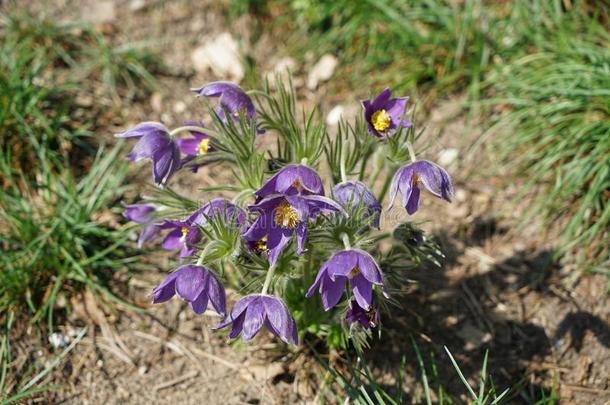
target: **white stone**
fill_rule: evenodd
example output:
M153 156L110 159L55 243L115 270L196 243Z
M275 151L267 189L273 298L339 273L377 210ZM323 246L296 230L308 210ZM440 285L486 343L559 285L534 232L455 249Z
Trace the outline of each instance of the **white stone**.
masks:
M174 104L173 109L174 113L179 114L180 114L186 111L187 107L186 103L182 101L178 101Z
M327 115L326 120L327 125L331 126L335 126L338 124L345 112L345 108L341 105L336 105L338 106L333 107Z
M115 1L111 0L106 0L102 1L98 1L90 2L83 7L82 15L82 19L86 22L93 23L105 23L114 21L116 18L116 12Z
M199 72L205 72L209 69L220 78L227 79L239 82L244 78L245 72L237 41L228 33L223 33L213 38L204 39L204 44L195 49L191 55L191 59L194 69Z
M67 347L70 341L70 339L66 336L60 333L56 332L51 334L48 338L49 342L55 349Z
M332 76L338 63L338 61L336 57L330 54L324 54L320 59L313 67L309 73L307 83L307 87L311 90L316 89L320 82L328 81Z
M437 161L439 165L444 167L452 165L455 162L459 155L459 150L455 148L447 148L449 149L444 149L439 152Z

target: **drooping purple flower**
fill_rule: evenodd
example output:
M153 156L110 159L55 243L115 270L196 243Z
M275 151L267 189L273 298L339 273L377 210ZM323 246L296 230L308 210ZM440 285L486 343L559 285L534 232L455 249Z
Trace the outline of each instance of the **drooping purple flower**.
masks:
M219 117L226 123L227 119L225 111L229 113L231 117L234 121L238 121L240 113L246 116L253 122L255 122L256 110L251 98L236 84L224 81L219 81L206 84L198 88L190 89L199 96L208 97L219 97L219 106L216 110ZM263 133L265 130L258 130L259 133Z
M129 204L121 203L124 208L123 216L130 221L142 224L143 223L147 223L152 221L152 214L155 210L155 206L148 204Z
M193 311L198 314L202 314L206 310L209 302L218 314L224 316L226 309L226 296L224 287L217 278L214 273L204 266L196 265L184 265L179 268L168 276L162 283L153 290L153 303L157 304L165 302L172 298L176 294L182 299L188 302Z
M251 340L259 331L263 325L271 332L287 344L293 343L294 345L298 345L298 332L296 323L284 302L279 297L259 294L254 294L243 297L239 300L229 314L215 329L220 329L232 324L232 328L230 332L229 337L233 339L240 335L244 341Z
M156 208L150 204L128 204L122 203L124 209L123 216L130 221L141 224L146 224L138 238L138 247L142 248L145 243L152 242L158 237L160 230L158 224L152 223L153 219L152 215Z
M192 223L202 226L208 223L209 219L215 217L219 217L227 224L233 223L238 228L244 227L247 223L247 216L243 209L235 205L229 200L223 198L219 198L210 201L197 211L189 218Z
M407 128L411 126L411 121L402 119L408 102L408 97L391 98L391 90L387 87L379 94L375 100L366 100L362 101L364 112L364 116L367 123L369 133L382 139L384 139L392 135L401 127Z
M366 186L363 182L357 181L348 181L337 184L333 189L333 198L351 213L349 214L356 212L359 208L367 217L371 217L371 222L374 227L379 228L380 224L380 215L382 208L380 203L374 195Z
M255 192L258 201L267 196L273 194L283 194L287 195L304 194L324 195L324 189L321 178L316 171L306 165L298 164L293 164L284 167L267 181L260 189Z
M323 264L314 282L305 296L309 298L318 290L321 295L323 306L327 311L338 303L344 292L345 284L349 281L358 305L368 311L371 307L373 300L373 285L380 285L385 295L385 287L381 270L373 257L368 253L359 249L351 249L338 252Z
M315 195L270 195L259 203L248 208L253 211L261 214L243 235L245 240L257 246L258 250L267 252L270 264L274 264L282 251L290 241L293 234L297 234L297 253L302 254L305 250L305 243L307 238L308 220L316 217L323 212L344 212L340 205L326 197Z
M174 173L181 167L180 154L178 146L172 139L167 128L162 124L155 122L144 122L129 130L124 133L116 134L115 137L122 138L139 138L139 140L127 156L127 159L135 162L145 159L151 159L153 164L152 170L154 182L158 185L164 185L171 176Z
M196 250L193 246L201 240L202 236L198 225L194 224L190 218L185 220L167 220L157 226L161 229L169 229L170 231L166 236L161 245L167 250L175 250L180 249L180 254L179 256L181 259L187 257L192 256Z
M376 327L379 323L379 313L376 307L372 306L368 311L359 306L356 300L352 300L346 313L346 320L350 325L358 321L364 328L368 329Z
M400 193L403 205L410 215L416 212L419 208L420 192L421 183L430 192L437 197L450 202L454 192L451 178L445 170L436 164L426 160L419 160L404 166L396 172L392 181L390 192L390 207L392 206L397 194Z

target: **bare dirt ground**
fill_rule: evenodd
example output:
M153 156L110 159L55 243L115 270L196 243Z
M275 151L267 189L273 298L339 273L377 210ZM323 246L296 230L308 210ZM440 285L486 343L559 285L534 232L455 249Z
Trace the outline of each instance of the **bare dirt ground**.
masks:
M489 349L489 368L500 391L507 386L521 386L526 394L514 398L514 403L526 403L555 384L565 404L602 404L610 402L610 309L605 278L588 275L575 279L572 267L551 264L552 246L536 223L516 229L517 218L529 207L526 199L517 204L518 183L505 188L503 174L478 171L489 165L489 149L467 154L468 146L482 131L466 122L462 97L438 103L428 114L428 133L437 137L426 157L434 160L447 149L457 148L457 158L448 164L458 191L456 201L449 205L426 198L416 220L430 221L423 226L439 241L447 257L443 269L421 269L410 274L414 286L392 317L386 316L381 339L374 341L370 356L381 381L391 389L403 355L407 365L407 395L410 402L421 400L419 373L409 336L414 336L423 354L434 353L442 382L453 395L466 394L441 347L448 346L468 378L475 383L485 350ZM74 301L75 309L61 328L67 335L87 326L87 334L55 371L51 381L63 387L38 399L43 402L91 404L108 403L242 404L247 403L275 404L315 402L319 393L313 360L304 351L290 352L265 334L250 345L229 342L208 328L218 320L210 316L195 317L176 299L145 314L108 310L86 293ZM72 1L59 1L31 2L32 9L45 12L63 21L88 20L115 35L148 42L162 51L164 63L158 91L123 105L98 119L95 130L103 140L111 134L142 120L158 120L171 125L202 116L204 109L187 89L220 78L210 71L193 69L192 51L224 32L230 32L261 74L272 71L285 45L266 33L252 43L248 19L228 20L225 5L209 1ZM125 286L132 302L146 304L151 290L167 273L169 258L159 254ZM27 338L16 345L26 359L51 359L53 353L45 338L22 332ZM178 179L182 190L194 190L193 184L209 185L222 182L227 176L217 167ZM300 87L300 96L310 105L327 96L324 83L316 91ZM304 83L311 66L296 66L296 80ZM322 108L327 112L340 97L333 94ZM134 178L148 180L150 170L147 166ZM357 99L350 94L347 105L354 105ZM134 187L133 198L142 189Z

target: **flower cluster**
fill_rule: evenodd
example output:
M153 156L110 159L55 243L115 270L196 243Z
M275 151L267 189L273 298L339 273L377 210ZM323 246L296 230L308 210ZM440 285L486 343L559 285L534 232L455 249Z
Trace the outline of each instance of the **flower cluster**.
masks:
M210 308L223 318L214 329L230 328L229 337L250 340L264 327L286 343L298 344L297 324L274 278L276 271L307 284L300 297L312 298L318 293L325 313L342 312L346 324L370 329L380 325L380 301L387 298L389 289L382 268L374 256L358 244L357 235L380 229L383 195L377 197L372 188L363 182L364 173L360 173L359 180L349 180L342 160L341 181L332 186L328 196L316 164L306 156L296 162L280 162L280 168L256 189L244 189L232 200L222 198L214 199L181 218L166 218L162 202L125 205L124 217L144 226L138 241L139 246L153 243L162 236L161 246L166 250L177 251L181 263L152 293L154 304L166 302L175 295L187 302L195 313L200 314ZM190 121L172 131L159 122L144 122L116 137L139 139L126 158L133 161L151 159L154 184L162 188L176 172L187 166L196 171L200 166L198 157L215 154L225 138L230 121L252 129L252 134L263 134L269 127L277 130L279 126L265 125L271 119L263 116L262 124L257 123L257 109L251 97L234 83L215 82L193 89L197 96L218 98L218 106L210 112L216 117L215 124L207 127L200 121ZM408 215L414 214L419 208L421 186L442 200L450 201L453 194L452 181L446 171L434 163L415 159L410 139L405 138L412 161L388 173L386 185L390 187L390 208L399 193ZM408 97L393 98L390 90L385 88L376 99L362 101L365 132L377 138L380 146L412 128L411 121L405 119ZM240 267L253 273L244 275L263 284L259 292L250 292L239 299L229 312L226 308L225 284L230 281L226 273ZM338 218L357 218L366 225L352 236L339 229L337 243L343 248L330 250L316 246L317 239L310 240L311 229L332 229ZM295 274L295 269L306 265L313 266L314 274ZM220 255L210 255L211 247L228 246L227 252ZM236 289L245 288L238 278L232 277L231 286ZM239 167L246 176L249 169L244 164ZM294 142L295 137L286 137L284 142ZM296 260L303 264L299 267L290 264ZM345 305L339 305L345 296ZM253 162L265 162L262 158ZM250 198L250 205L244 204Z

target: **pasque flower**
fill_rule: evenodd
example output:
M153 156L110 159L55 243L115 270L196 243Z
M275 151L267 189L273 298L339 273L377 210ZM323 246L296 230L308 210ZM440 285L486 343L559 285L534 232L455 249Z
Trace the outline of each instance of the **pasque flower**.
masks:
M371 222L374 227L379 228L380 222L380 214L382 210L381 204L379 202L372 192L368 189L364 183L359 181L348 181L337 184L333 189L333 197L338 202L352 214L359 209L367 217L371 217Z
M345 320L350 324L357 322L359 322L364 328L368 329L376 327L379 323L379 313L376 307L373 306L368 310L363 309L355 300L352 300L349 305L346 315Z
M298 344L298 332L296 323L283 301L279 298L274 296L259 294L254 294L243 297L239 300L229 314L215 329L220 329L232 325L229 337L234 339L241 334L243 341L251 340L259 331L264 326L276 336L286 343Z
M204 266L196 265L186 265L179 268L168 276L162 283L153 290L153 303L156 304L166 302L176 294L182 299L188 302L190 306L195 313L200 314L205 312L209 302L217 313L224 316L226 308L226 296L224 287L217 278L214 273Z
M379 94L375 100L366 100L362 101L365 119L368 124L368 131L373 135L383 139L392 135L401 127L407 128L411 126L411 121L402 119L404 114L409 97L391 98L391 90L387 87Z
M373 286L378 285L385 289L382 272L375 260L369 253L359 249L349 249L338 252L323 264L313 284L305 296L309 298L318 290L320 292L324 309L328 310L337 304L344 292L345 286L348 280L358 305L367 311L370 310L373 300Z
M162 185L181 167L180 154L179 149L175 141L171 137L167 128L162 124L155 122L144 122L125 132L114 136L121 138L140 138L134 147L131 152L127 155L127 159L133 161L139 161L143 159L150 159L153 164L152 170L154 182L158 185Z
M255 107L251 99L244 90L234 83L223 81L219 81L206 84L198 88L190 89L199 96L208 97L219 97L219 106L216 110L219 117L226 123L227 121L226 112L228 112L231 118L235 121L239 120L239 116L241 113L254 122L256 114ZM259 134L265 130L258 130Z
M247 216L245 211L228 200L223 198L219 198L210 201L197 211L189 218L192 223L202 226L208 223L209 219L216 217L222 218L223 222L229 224L233 223L238 228L244 227L247 223Z
M210 143L211 141L211 137L205 133L205 127L202 123L194 121L187 121L183 125L194 127L201 127L201 132L197 131L189 131L192 137L176 139L176 142L180 150L185 156L190 157L202 156L213 150L213 148Z
M436 164L426 160L418 160L402 167L396 172L393 178L390 191L390 207L392 206L397 194L400 193L403 205L410 215L416 212L419 208L420 192L420 185L423 185L430 192L437 197L450 202L454 192L451 178L445 170Z
M122 203L124 209L123 216L130 221L141 224L146 224L138 238L138 247L142 247L145 243L154 241L158 237L160 230L158 224L152 223L153 219L152 215L156 210L155 206L148 204L131 204L131 205Z
M159 229L169 229L170 231L166 236L161 245L167 250L173 250L180 249L180 258L192 256L196 250L193 246L201 240L202 235L198 225L193 222L191 218L184 220L167 220L159 225Z
M273 194L283 194L287 195L302 194L309 194L324 195L324 189L321 178L316 171L306 165L298 164L292 164L284 167L268 180L260 189L255 192L258 201L267 196Z
M301 254L305 251L304 247L307 237L308 220L314 218L323 212L343 212L341 206L335 202L325 197L316 195L281 195L273 194L256 204L249 207L250 211L259 212L259 216L244 234L244 239L256 245L258 251L264 251L268 253L269 262L273 265L291 238L293 234L297 233L297 253Z

